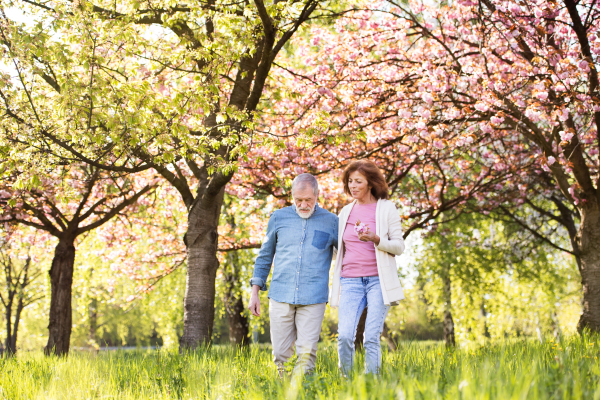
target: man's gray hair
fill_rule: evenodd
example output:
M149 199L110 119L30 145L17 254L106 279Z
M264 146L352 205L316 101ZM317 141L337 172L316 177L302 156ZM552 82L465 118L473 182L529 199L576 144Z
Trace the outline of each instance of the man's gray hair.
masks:
M306 187L310 187L313 191L315 197L319 197L318 196L319 189L317 180L312 174L304 173L299 175L293 180L292 185L292 195L293 197L294 190Z

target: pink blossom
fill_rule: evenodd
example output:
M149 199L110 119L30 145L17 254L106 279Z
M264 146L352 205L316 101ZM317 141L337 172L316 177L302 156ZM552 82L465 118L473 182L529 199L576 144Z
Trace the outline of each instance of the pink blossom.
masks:
M422 93L422 100L429 104L430 105L432 104L434 100L433 96L428 92L424 92L426 93Z
M502 123L504 121L504 117L494 116L490 119L494 125L498 125Z
M551 156L549 156L548 159L548 165L553 165L555 162L556 161L555 157Z
M533 122L538 122L540 119L540 115L539 111L529 108L525 111L525 115Z
M559 120L563 122L567 121L569 116L569 112L568 108L564 108L559 114Z
M367 232L369 229L368 225L365 224L360 222L360 220L357 220L355 225L354 228L354 229L357 234L361 234Z
M555 90L558 92L562 92L566 91L566 89L564 85L565 84L559 83L558 82L555 86Z
M509 7L510 12L512 12L514 14L519 14L521 12L521 8L518 4L514 3L511 3Z
M563 131L562 130L559 134L561 138L562 141L564 141L568 142L572 139L573 135L573 133L568 131L567 132Z
M479 111L482 112L486 112L489 110L489 106L486 104L482 102L477 102L474 107Z
M398 112L398 116L402 118L409 118L413 115L412 114L409 110L404 109L400 109Z

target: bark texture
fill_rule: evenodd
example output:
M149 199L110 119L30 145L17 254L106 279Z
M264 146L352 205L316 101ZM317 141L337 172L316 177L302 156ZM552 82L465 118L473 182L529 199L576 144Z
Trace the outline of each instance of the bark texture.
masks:
M250 344L249 329L249 325L248 320L244 313L245 309L243 301L241 297L232 298L234 304L226 305L229 322L229 333L230 343L240 346L245 347Z
M226 268L223 268L223 277L226 289L224 298L223 300L229 323L229 335L230 343L240 346L245 347L251 343L249 335L250 332L248 319L245 313L245 308L241 294L240 281L240 265L239 258L236 251L233 251L228 254L228 264Z
M11 323L12 313L7 308L6 317L6 326L7 334L5 351L10 355L16 355L17 349L17 344L18 330L20 322L21 315L25 305L22 297L19 297L15 314L11 333Z
M581 222L578 234L577 240L580 253L581 265L580 270L582 281L583 296L582 305L582 313L578 325L578 331L590 330L596 332L600 331L600 211L597 201L592 201L589 199L586 206L581 208Z
M69 351L70 338L72 327L72 295L71 291L72 287L75 253L74 238L61 238L56 248L50 271L51 295L49 322L49 335L48 342L44 350L45 354L67 355Z
M17 273L14 269L14 265L10 257L2 257L2 262L6 281L7 297L1 299L5 309L6 335L5 347L0 345L0 356L5 352L11 356L16 355L17 349L17 344L18 330L22 313L27 304L23 292L24 289L31 283L30 276L31 257L27 256L23 269ZM16 308L14 306L16 301Z
M184 240L187 248L188 266L184 304L184 329L180 344L182 350L210 344L213 328L216 273L219 265L217 257L218 233L218 225L224 193L224 185L216 196L210 196L207 192L203 197L203 201L197 201L188 214L188 229Z
M444 307L444 316L443 325L445 346L450 347L455 347L455 341L454 324L451 311L452 307L451 294L451 281L450 276L447 274L443 276L443 285Z
M390 333L388 325L384 321L384 325L382 335L386 340L388 347L389 351L396 351L398 347L398 345L391 334Z

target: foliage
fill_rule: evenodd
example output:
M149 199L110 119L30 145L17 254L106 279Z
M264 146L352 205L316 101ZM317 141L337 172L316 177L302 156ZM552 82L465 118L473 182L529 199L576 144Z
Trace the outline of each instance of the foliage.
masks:
M272 112L264 127L272 134L292 138L305 131L310 134L302 140L287 139L287 154L277 159L259 153L248 161L264 172L264 177L247 176L245 186L268 190L262 181L283 180L298 170L333 176L352 158L371 158L383 170L396 202L404 207L405 235L416 229L425 228L449 211L457 213L470 208L483 212L498 211L557 248L575 255L583 281L583 312L579 326L599 329L597 283L598 259L596 233L599 200L597 196L600 102L597 68L600 51L598 32L599 11L593 1L504 1L408 2L391 0L382 2L361 2L329 27L313 26L310 42L297 40L294 55L280 64L280 72L272 82L274 97ZM523 204L542 217L538 221L523 217ZM563 231L569 234L570 242L561 239Z
M134 264L139 267L132 272L122 265L116 268L115 261L107 257L117 246L106 247L102 235L89 235L78 247L79 255L76 259L73 298L74 303L72 345L81 348L95 349L106 346L163 346L167 348L177 346L182 328L184 287L185 283L185 266L177 266L177 258L161 261L172 267L159 276L151 274L156 265ZM140 251L146 250L150 254L154 250L141 240L133 249Z
M559 342L499 341L483 346L449 350L439 344L403 342L397 352L383 352L383 365L381 377L377 379L357 373L347 380L339 374L335 346L322 347L318 355L315 374L299 382L286 380L283 384L279 382L269 349L254 346L248 351L241 351L229 346L215 346L210 350L203 349L182 354L168 351L132 351L102 352L98 354L74 353L68 358L44 358L38 353L24 354L16 359L0 359L0 392L4 398L16 399L66 397L77 399L100 397L137 398L241 398L307 399L311 398L334 399L415 399L482 398L497 399L518 398L547 399L554 398L591 399L600 397L600 371L597 360L599 353L597 336L570 337ZM358 364L364 357L358 356Z
M580 311L580 285L577 281L577 268L571 256L552 248L542 241L529 238L530 233L513 224L498 222L479 215L466 214L461 217L441 225L424 237L423 252L413 261L413 265L419 272L418 285L422 287L430 303L430 311L441 316L447 299L443 296L442 277L449 274L451 285L451 310L459 340L481 340L487 337L497 338L554 334L560 334L562 329L573 334Z
M39 301L45 296L45 290L44 281L41 277L43 270L41 263L45 251L49 250L49 235L39 232L31 228L20 229L5 223L0 229L0 267L2 271L2 278L0 282L0 298L4 311L0 319L6 328L3 333L5 345L0 344L0 349L16 354L19 327L22 323L22 319L25 309Z
M38 171L36 183L31 185L24 181L24 177L31 173L31 166L25 163L16 168L10 161L5 160L0 163L0 173L2 177L0 184L0 221L17 223L33 227L62 239L67 238L71 242L78 236L102 225L128 208L133 209L138 207L138 199L154 189L159 181L148 172L135 175L111 174L83 164L76 164L65 166L58 166L50 171Z

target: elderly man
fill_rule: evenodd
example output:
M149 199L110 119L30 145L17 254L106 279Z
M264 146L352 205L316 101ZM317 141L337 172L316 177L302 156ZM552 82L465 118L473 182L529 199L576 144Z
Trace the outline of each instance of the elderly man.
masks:
M260 316L259 290L265 291L267 278L273 263L273 275L268 295L269 299L270 331L274 358L280 377L283 377L283 365L292 355L294 343L298 357L294 370L309 373L314 369L318 341L328 295L329 270L338 238L338 217L316 205L319 190L316 178L310 174L302 174L293 179L292 188L293 206L283 208L272 213L268 223L267 232L255 264L253 276L250 281L252 292L249 308L254 316Z

